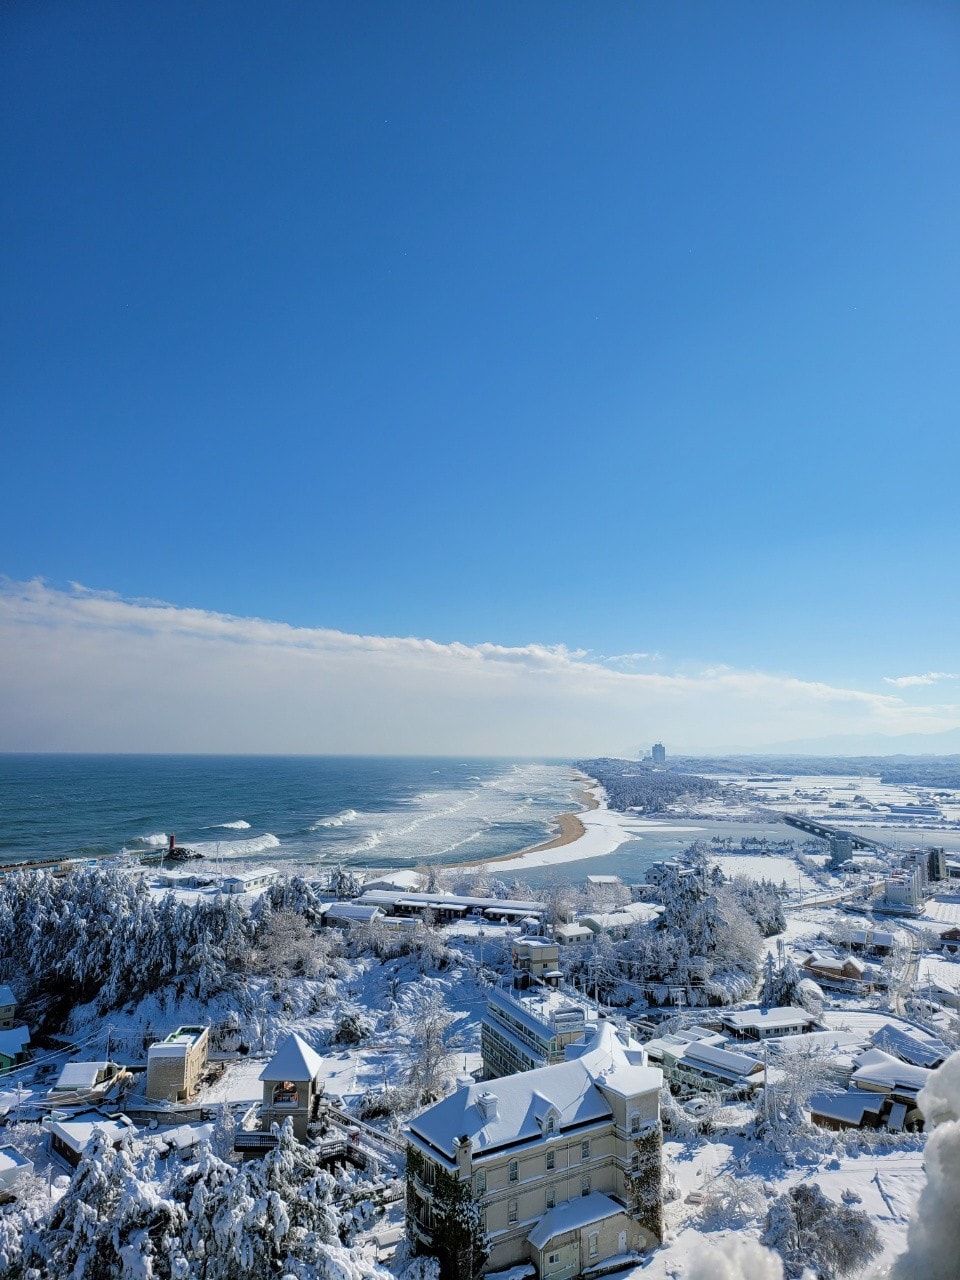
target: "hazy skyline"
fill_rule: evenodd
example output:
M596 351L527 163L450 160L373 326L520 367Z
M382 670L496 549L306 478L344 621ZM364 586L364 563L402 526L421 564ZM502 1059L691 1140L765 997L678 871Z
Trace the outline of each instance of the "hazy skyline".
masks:
M608 657L558 646L440 643L424 637L364 636L228 615L85 590L0 581L0 645L6 657L0 673L0 696L5 712L0 729L0 750L471 754L558 756L595 753L632 753L657 737L666 737L671 750L759 749L785 739L840 734L937 733L955 727L957 705L930 701L924 687L901 683L901 690L836 687L779 673L716 666L705 668L644 654Z
M21 587L5 587L0 736L5 747L148 741L271 750L583 751L631 748L657 736L690 747L756 745L841 734L939 732L960 726L956 506L960 256L960 10L946 3L545 4L191 5L131 6L110 0L94 5L5 5L0 16L0 369L6 482L0 512L0 574L52 584L26 607ZM176 627L132 625L139 598L169 601ZM115 615L96 632L82 612L114 591ZM251 639L254 618L276 620L263 642ZM280 636L327 636L302 648Z

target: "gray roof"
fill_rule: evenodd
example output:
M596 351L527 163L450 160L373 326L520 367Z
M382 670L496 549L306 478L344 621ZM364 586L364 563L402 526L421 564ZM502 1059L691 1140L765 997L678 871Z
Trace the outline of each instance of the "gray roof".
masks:
M557 1112L560 1131L611 1117L611 1107L597 1086L606 1083L606 1073L616 1074L611 1086L621 1093L628 1080L635 1094L659 1090L663 1078L660 1070L637 1063L643 1054L625 1049L611 1024L601 1022L587 1046L571 1046L565 1062L461 1088L411 1121L408 1132L451 1160L455 1157L454 1139L462 1135L470 1136L477 1156L508 1145L541 1137L541 1122L552 1108ZM497 1115L487 1118L480 1106L481 1095L491 1094L497 1102Z
M552 1239L562 1234L576 1230L611 1217L628 1213L627 1209L609 1196L599 1192L593 1192L560 1204L549 1210L542 1216L528 1236L529 1241L536 1249L541 1249Z
M803 1009L791 1006L761 1009L743 1010L723 1014L721 1018L722 1023L741 1029L748 1028L767 1029L777 1027L790 1027L815 1022L813 1016Z
M272 1082L292 1081L301 1082L314 1080L323 1066L323 1060L297 1033L291 1033L279 1048L271 1060L258 1076L261 1081Z

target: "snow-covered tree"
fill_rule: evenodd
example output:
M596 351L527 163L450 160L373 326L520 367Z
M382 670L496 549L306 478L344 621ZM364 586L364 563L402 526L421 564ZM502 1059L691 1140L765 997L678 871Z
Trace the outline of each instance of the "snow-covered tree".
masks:
M783 1260L788 1280L802 1276L808 1266L827 1277L841 1277L862 1270L881 1249L879 1234L871 1218L862 1210L830 1200L814 1183L801 1183L779 1197L771 1204L761 1242L777 1251Z
M412 1059L408 1073L408 1083L414 1096L423 1104L433 1101L442 1095L450 1077L453 1054L450 1031L454 1015L448 1010L442 991L432 988L418 988L410 1018Z

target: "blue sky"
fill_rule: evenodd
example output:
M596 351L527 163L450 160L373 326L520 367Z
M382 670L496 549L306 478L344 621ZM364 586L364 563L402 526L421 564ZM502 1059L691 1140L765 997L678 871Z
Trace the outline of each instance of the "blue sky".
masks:
M0 19L0 378L5 434L0 569L18 584L36 578L194 609L366 636L417 636L445 645L565 646L591 657L646 652L630 669L688 674L718 665L939 703L936 729L960 722L955 679L891 687L884 678L957 670L958 456L960 11L949 3L644 4L112 4L6 4Z

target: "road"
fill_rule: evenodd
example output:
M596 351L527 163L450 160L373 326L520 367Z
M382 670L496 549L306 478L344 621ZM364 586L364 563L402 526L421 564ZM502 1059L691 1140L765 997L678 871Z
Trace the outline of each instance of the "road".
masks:
M913 995L917 982L919 963L922 952L921 943L916 939L911 939L911 949L902 973L893 987L891 1004L894 1012L901 1017L906 1017L906 1000Z

